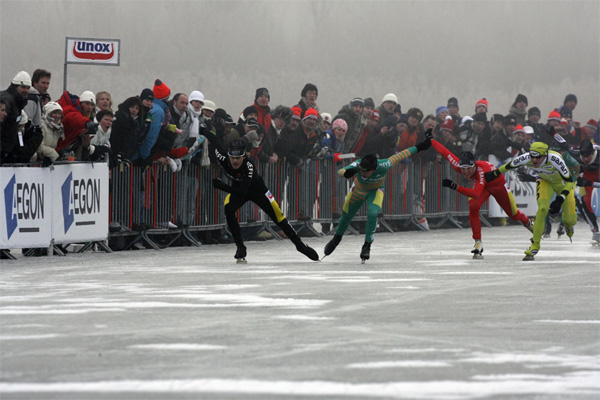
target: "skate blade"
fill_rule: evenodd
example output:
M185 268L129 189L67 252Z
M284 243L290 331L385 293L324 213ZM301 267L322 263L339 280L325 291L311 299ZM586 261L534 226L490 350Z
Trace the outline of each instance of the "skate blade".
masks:
M528 255L527 255L521 260L524 261L533 261L535 260L534 256Z
M236 259L236 263L239 264L243 264L247 263L247 260L244 258L240 258L242 259Z
M367 260L368 259L361 259L361 264L365 264Z
M471 258L476 259L482 259L485 257L481 254L473 254L473 257Z

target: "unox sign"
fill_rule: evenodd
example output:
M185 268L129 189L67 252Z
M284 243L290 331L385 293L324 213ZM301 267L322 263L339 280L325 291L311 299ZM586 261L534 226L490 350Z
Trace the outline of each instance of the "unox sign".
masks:
M78 38L66 38L66 54L65 63L93 64L98 64L118 66L120 61L120 40L116 39L100 39Z

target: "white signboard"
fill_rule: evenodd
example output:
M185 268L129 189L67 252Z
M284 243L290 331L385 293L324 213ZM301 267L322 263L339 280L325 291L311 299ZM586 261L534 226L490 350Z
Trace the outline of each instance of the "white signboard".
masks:
M53 204L52 225L52 236L56 244L65 243L74 243L105 240L108 235L109 186L108 169L107 163L86 164L58 165L52 173L52 200Z
M104 65L119 66L120 62L120 39L101 39L79 38L72 38L66 37L66 46L65 63Z
M33 168L23 167L21 168L0 168L0 186L2 193L0 200L0 248L4 249L34 247L48 247L51 242L52 192L49 168Z

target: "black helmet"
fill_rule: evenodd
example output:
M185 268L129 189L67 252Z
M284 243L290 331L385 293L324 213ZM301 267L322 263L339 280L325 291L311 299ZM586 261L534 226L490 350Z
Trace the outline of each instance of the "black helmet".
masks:
M580 147L580 155L587 156L591 155L593 153L594 149L592 142L588 139L586 139L581 142Z
M460 153L459 158L459 166L462 168L467 168L475 166L475 159L474 154L468 151L465 151Z
M361 160L359 164L359 169L363 171L371 171L376 169L378 165L377 158L375 154L366 154Z
M228 154L230 156L238 157L243 156L246 154L246 144L241 140L236 140L232 141L229 147Z

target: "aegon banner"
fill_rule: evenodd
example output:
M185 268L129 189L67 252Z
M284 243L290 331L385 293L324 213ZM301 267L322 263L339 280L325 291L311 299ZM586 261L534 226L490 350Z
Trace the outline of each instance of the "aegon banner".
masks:
M108 200L109 196L108 167L106 163L74 164L56 165L52 168L8 167L0 167L0 187L2 191L0 198L0 248L4 249L34 247L47 247L52 243L79 243L106 239L108 235Z
M101 39L79 38L72 38L66 37L66 48L65 64L75 63L76 64L97 64L118 66L120 63L120 39Z

